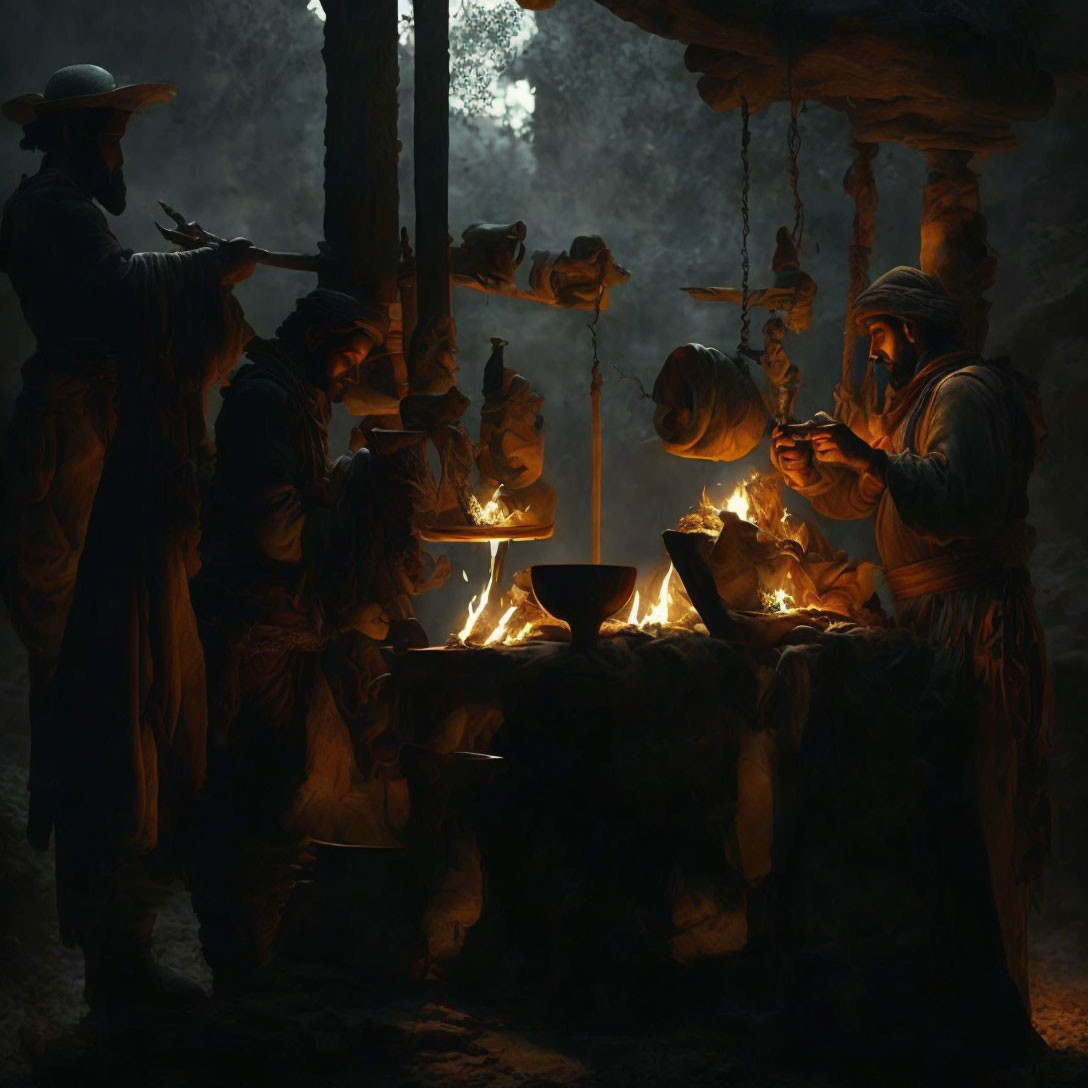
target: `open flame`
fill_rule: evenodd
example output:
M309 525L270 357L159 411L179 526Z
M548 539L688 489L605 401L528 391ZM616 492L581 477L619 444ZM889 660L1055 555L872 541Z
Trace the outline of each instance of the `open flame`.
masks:
M761 594L764 610L768 612L786 612L795 607L795 601L792 595L788 594L784 588L779 587L772 593Z
M472 635L479 620L486 609L491 597L495 575L496 558L501 540L490 540L490 566L488 580L479 597L474 596L469 603L466 622L456 637L461 643L467 643Z
M749 479L740 481L723 501L713 501L704 488L698 507L681 521L681 528L697 528L709 533L718 533L722 528L722 511L726 511L780 537L795 539L805 523L795 521L787 509L773 517L774 525L759 523L760 509L750 498L749 486L759 479L758 473ZM496 559L500 540L490 540L491 559L488 580L481 592L470 600L464 625L455 638L461 643L487 646L520 644L530 638L535 630L534 622L522 623L515 632L510 628L519 608L514 604L506 608L489 632L478 630L481 619L493 600L498 606L503 603L496 585ZM689 627L699 619L686 595L675 586L675 567L670 564L654 594L646 585L636 590L624 621L629 626L644 629L678 623ZM507 521L496 491L485 505L470 498L470 510L479 525L498 525ZM764 610L771 613L787 612L796 607L795 597L783 586L761 595Z
M501 489L496 489L487 503L482 505L472 494L468 496L469 513L476 525L499 525L504 523L508 516L498 501Z
M675 599L671 586L675 570L671 562L658 590L657 597L644 614L640 613L640 594L637 589L632 600L632 605L626 621L628 625L644 628L654 625L665 624L678 617L671 616ZM683 611L685 613L690 610L685 607Z
M751 521L751 507L747 493L746 485L743 481L737 486L724 505L724 509L737 516L744 521ZM703 505L707 507L709 503L704 488L703 499Z

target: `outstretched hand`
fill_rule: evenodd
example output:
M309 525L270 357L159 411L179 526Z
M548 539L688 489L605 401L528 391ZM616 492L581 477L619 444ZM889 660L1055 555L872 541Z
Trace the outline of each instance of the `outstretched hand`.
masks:
M184 216L164 201L159 201L160 206L166 214L175 224L175 229L167 228L156 222L156 226L162 236L167 240L186 250L222 243L223 239L208 232L196 221L187 221Z
M156 227L164 238L185 250L207 247L216 247L221 255L223 266L221 281L224 285L233 285L246 279L252 274L263 251L253 246L249 240L241 238L226 240L207 231L195 221L187 221L184 216L165 202L160 201L160 206L176 225L174 229L164 227L156 222Z

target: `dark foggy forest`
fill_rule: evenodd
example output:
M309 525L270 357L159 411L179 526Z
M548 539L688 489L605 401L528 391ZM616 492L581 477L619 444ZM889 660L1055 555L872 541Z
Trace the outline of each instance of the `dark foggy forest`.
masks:
M680 45L644 33L590 0L566 0L536 15L494 0L462 0L450 29L455 100L450 129L450 230L455 240L470 223L526 220L529 248L564 249L579 234L601 234L631 275L599 320L599 349L604 371L603 559L637 566L643 579L667 563L660 536L696 503L704 487L725 490L768 461L767 439L742 463L718 464L666 456L653 429L653 404L644 396L670 350L691 341L733 350L740 330L736 308L695 303L678 289L688 284L740 282L740 118L716 114L700 100ZM986 31L988 21L1019 17L1043 67L1056 78L1057 99L1047 118L1018 126L1019 148L989 157L978 168L990 242L999 256L987 354L1009 356L1040 383L1049 430L1048 454L1032 478L1032 521L1039 535L1032 568L1059 701L1053 770L1058 796L1054 855L1034 944L1054 978L1084 981L1088 971L1088 849L1088 753L1082 708L1088 659L1088 494L1083 482L1088 399L1088 10L1080 0L1014 4L948 3ZM324 102L322 23L304 0L146 1L4 3L3 80L7 95L37 87L59 66L89 61L109 68L120 81L169 80L179 85L176 101L133 119L125 143L128 210L113 226L122 243L137 250L165 248L153 225L161 198L221 236L243 236L268 249L311 252L321 236ZM6 622L0 642L0 1073L19 1070L19 1037L76 1021L81 1013L79 957L56 940L51 858L32 854L24 842L26 660ZM461 386L477 403L491 336L509 340L506 358L546 396L546 476L560 495L554 539L511 545L507 573L535 563L590 559L589 384L592 350L586 315L463 290L455 295ZM847 120L813 103L800 114L800 192L805 208L804 266L820 284L813 329L786 342L802 373L799 418L830 407L841 358L852 205L841 184L852 156ZM767 278L777 228L794 220L787 151L788 108L781 104L752 116L751 248L754 283ZM898 144L883 144L874 163L880 198L872 272L918 261L923 156ZM488 575L486 547L428 545L451 556L454 574L444 588L417 600L417 611L433 643L443 643ZM307 274L261 268L236 292L254 329L268 335L313 282ZM32 343L7 277L0 280L0 415L6 423ZM400 52L401 220L412 231L412 40L407 24ZM187 904L180 896L164 921L187 971L202 972ZM0 152L5 195L37 164L9 125ZM820 522L829 539L852 554L876 559L869 524ZM345 449L353 419L339 408L333 422L333 451ZM1050 1043L1084 1046L1084 1020ZM800 497L787 503L801 517L815 517Z

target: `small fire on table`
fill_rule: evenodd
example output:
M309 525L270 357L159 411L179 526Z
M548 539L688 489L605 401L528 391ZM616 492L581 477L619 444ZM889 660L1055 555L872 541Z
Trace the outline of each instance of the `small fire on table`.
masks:
M681 518L675 530L708 568L722 603L732 611L767 617L792 613L829 616L867 625L883 622L874 584L877 566L865 560L850 560L844 552L835 550L817 528L794 516L782 503L780 478L774 473L757 473L737 484L731 493L714 499L705 489L696 507ZM527 569L516 573L508 590L501 590L504 554L497 539L491 542L491 564L487 584L470 601L463 626L449 641L448 646L512 646L534 640L565 641L568 629L548 614L534 598ZM618 617L604 622L601 637L642 632L653 637L673 629L708 633L673 564L665 563L637 589Z

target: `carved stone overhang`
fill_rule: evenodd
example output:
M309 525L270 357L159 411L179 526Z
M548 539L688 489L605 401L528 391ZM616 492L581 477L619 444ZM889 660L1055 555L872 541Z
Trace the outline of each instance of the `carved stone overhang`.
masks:
M1016 147L1013 123L1041 118L1054 102L1054 84L1049 74L1041 70L1020 34L985 32L963 18L908 10L899 3L848 2L768 3L756 0L596 0L618 16L656 35L686 43L686 67L702 75L697 85L702 98L717 111L733 110L746 98L751 112L791 98L820 102L849 116L856 139L867 142L898 141L920 150L949 149L986 153Z

